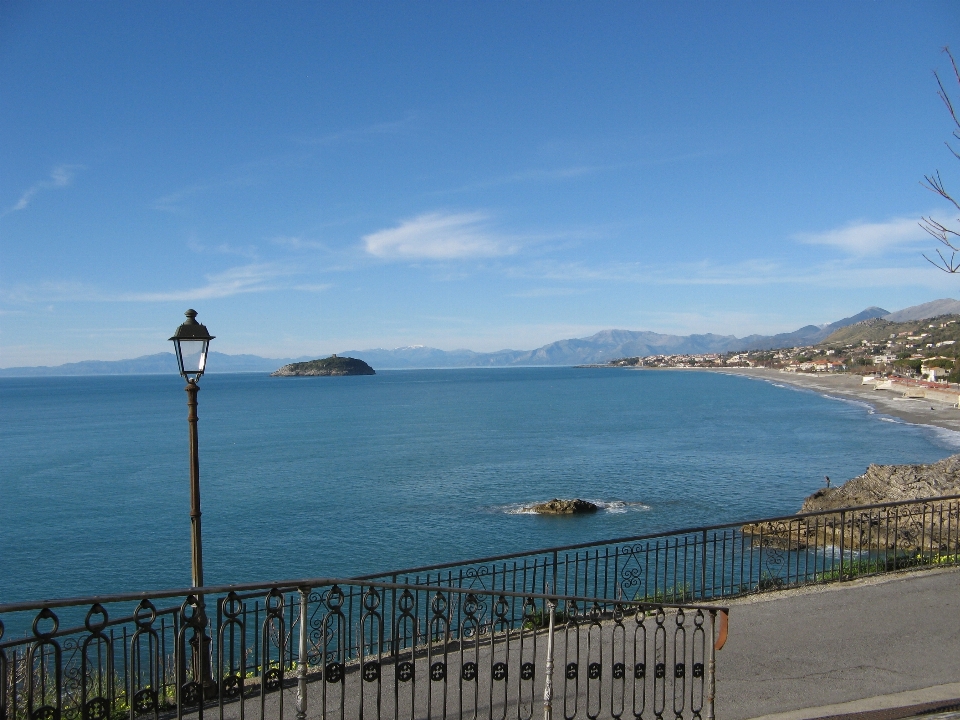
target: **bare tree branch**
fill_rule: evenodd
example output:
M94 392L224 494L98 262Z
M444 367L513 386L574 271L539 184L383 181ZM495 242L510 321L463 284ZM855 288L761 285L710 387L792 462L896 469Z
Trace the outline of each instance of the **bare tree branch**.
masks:
M940 250L937 250L937 254L939 258L939 262L932 260L925 254L923 256L926 260L942 271L953 274L960 272L960 261L955 259L955 253L950 253L950 258L948 261L943 255Z
M934 260L924 254L926 260L941 270L948 273L960 273L960 261L955 257L960 250L960 243L955 239L960 237L960 231L946 225L930 217L923 217L919 224L929 234L949 250L949 259L942 249L936 249L938 260ZM952 204L959 211L960 203L946 188L938 170L932 175L925 175L921 185ZM953 102L938 73L933 71L939 88L937 93L946 107L956 127L952 132L952 136L960 140L960 118ZM960 69L949 48L945 47L942 51L949 57L956 81L960 87ZM960 154L947 142L946 147L956 159L960 161Z
M934 176L924 176L925 182L919 183L924 187L936 193L953 204L960 211L960 205L946 190L940 177L939 170Z
M960 238L960 232L954 230L945 226L931 217L923 217L919 224L925 231L954 251L960 252L960 248L954 246L949 239L950 234Z

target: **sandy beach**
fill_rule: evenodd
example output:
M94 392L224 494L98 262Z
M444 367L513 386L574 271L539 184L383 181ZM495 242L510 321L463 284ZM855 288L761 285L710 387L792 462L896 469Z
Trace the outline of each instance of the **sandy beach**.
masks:
M711 371L739 375L765 381L799 387L834 396L868 403L879 412L909 423L929 425L960 432L960 409L946 403L928 399L904 398L899 392L887 390L875 390L873 385L862 385L862 376L849 374L821 374L791 373L765 368L725 368Z

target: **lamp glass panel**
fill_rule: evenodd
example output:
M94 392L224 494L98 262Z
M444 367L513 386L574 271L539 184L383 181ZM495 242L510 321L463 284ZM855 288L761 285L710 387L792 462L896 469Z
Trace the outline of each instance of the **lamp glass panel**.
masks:
M183 364L183 372L187 374L198 374L204 372L207 352L208 341L204 340L180 340L179 342L181 355Z

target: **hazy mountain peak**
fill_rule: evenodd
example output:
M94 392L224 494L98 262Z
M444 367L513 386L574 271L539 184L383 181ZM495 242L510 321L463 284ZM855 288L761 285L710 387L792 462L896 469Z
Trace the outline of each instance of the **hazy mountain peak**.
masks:
M960 301L949 298L944 298L906 308L886 315L882 318L892 322L905 322L925 319L950 314L960 314Z

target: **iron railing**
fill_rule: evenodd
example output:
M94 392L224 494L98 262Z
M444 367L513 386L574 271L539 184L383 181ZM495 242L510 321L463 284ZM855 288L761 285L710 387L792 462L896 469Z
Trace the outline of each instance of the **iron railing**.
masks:
M308 710L322 718L487 718L529 720L534 716L573 718L713 718L715 651L726 637L726 608L597 599L589 597L348 580L312 579L284 583L205 588L203 597L195 589L0 605L0 720L136 720L216 714L218 718L305 719ZM216 608L208 623L205 608Z
M960 564L960 494L942 497L882 503L687 529L402 570L362 577L371 579L472 589L509 590L516 592L545 592L549 586L564 594L650 602L707 602L758 592L905 569Z
M683 679L681 710L700 716L696 689L704 674L702 662L676 659L691 657L686 635L697 636L713 610L693 605L751 593L905 569L960 564L960 495L859 506L625 538L404 570L342 581L322 580L205 589L207 606L215 609L213 641L203 664L184 659L205 652L187 641L197 629L198 599L182 591L0 606L0 720L109 720L119 711L133 718L168 711L186 712L199 690L186 679L194 664L211 666L222 714L241 714L250 697L260 697L259 719L283 693L303 655L297 635L307 628L306 678L325 678L321 687L342 691L343 707L324 710L323 718L356 711L370 717L370 705L348 705L376 687L376 715L445 717L444 713L496 717L509 705L511 717L526 718L524 687L540 694L547 667L534 664L535 676L508 661L505 681L492 675L498 651L520 658L532 647L542 659L550 603L563 633L574 632L579 650L600 624L599 644L607 654L621 646L645 659L630 663L600 662L600 677L585 676L603 695L613 718L616 683L628 682L646 717L671 711L669 692ZM570 677L563 662L562 697L584 678L577 660ZM444 677L429 682L435 649L443 647ZM461 653L469 649L471 636L483 657L469 672ZM366 680L364 667L375 654L379 666L394 670ZM668 629L681 649L672 661L664 660ZM475 705L451 710L454 695L461 700L472 688ZM636 668L655 656L653 675L638 676ZM644 634L644 643L622 641L629 629ZM492 693L513 686L519 683L498 705ZM414 674L404 681L397 673L403 662ZM410 692L410 706L398 704L401 692ZM178 602L159 608L153 601L174 598ZM558 640L557 651L566 653L566 639ZM650 706L644 699L661 697L661 704ZM576 706L574 716L596 708ZM434 697L433 687L442 690L442 703ZM370 635L373 621L381 634Z

